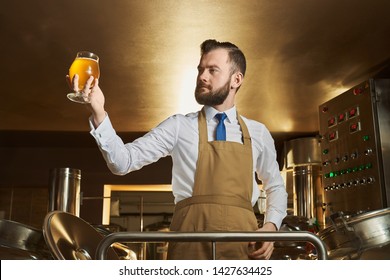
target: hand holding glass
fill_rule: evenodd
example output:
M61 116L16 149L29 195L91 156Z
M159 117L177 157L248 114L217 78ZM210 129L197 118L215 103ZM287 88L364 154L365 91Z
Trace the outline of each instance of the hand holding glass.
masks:
M99 64L99 57L95 54L91 52L85 51L81 51L77 53L76 57L71 66L69 70L69 77L71 82L73 83L74 74L78 74L79 79L78 82L78 89L74 92L67 94L67 96L70 100L75 102L84 104L86 103L90 103L89 97L82 93L82 91L88 79L92 76L98 79L100 75ZM91 86L93 86L93 82Z

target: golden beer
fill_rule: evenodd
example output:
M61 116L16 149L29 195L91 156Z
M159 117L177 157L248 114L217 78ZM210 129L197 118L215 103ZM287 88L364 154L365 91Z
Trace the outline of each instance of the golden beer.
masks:
M68 98L73 101L80 103L87 103L89 102L88 98L82 96L80 91L84 88L85 84L91 75L95 78L99 78L100 74L99 65L99 59L97 55L86 51L78 52L76 57L71 66L69 70L69 76L71 81L73 81L74 75L78 74L79 78L78 83L78 92L68 94Z

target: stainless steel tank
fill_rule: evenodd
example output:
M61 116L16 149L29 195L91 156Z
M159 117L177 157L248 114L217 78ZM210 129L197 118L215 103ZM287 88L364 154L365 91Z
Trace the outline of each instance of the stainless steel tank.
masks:
M294 167L293 172L293 179L294 207L294 215L307 217L308 219L313 218L319 219L316 207L318 203L317 200L317 195L316 188L321 185L321 166L317 165L307 165L305 166L298 166Z
M340 212L336 213L331 216L332 225L319 232L319 235L326 245L330 259L390 259L390 208L386 208L349 217Z
M321 164L321 156L320 143L316 137L304 137L290 140L285 142L284 145L285 161L285 165L286 169L291 169L296 166L307 165L316 165Z
M309 219L314 218L319 219L322 213L317 213L318 202L322 200L317 194L317 189L321 189L322 180L321 182L322 175L320 145L318 139L315 137L303 137L284 142L284 155L285 161L284 168L287 192L291 198L289 200L289 208L293 209L292 215L306 217Z
M67 212L79 217L80 213L80 190L81 174L81 170L72 168L55 168L50 170L49 183L49 211L57 210Z
M53 259L53 258L45 242L42 230L15 221L0 219L0 260L40 260Z

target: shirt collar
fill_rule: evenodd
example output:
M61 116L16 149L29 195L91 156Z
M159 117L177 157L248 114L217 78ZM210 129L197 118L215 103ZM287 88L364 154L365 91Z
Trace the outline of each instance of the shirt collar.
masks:
M214 108L210 106L204 106L204 108L206 116L206 120L209 121L214 118L217 113L221 113L219 111ZM234 105L233 107L225 111L224 113L226 113L228 121L231 122L236 119L237 119L237 113L236 108Z

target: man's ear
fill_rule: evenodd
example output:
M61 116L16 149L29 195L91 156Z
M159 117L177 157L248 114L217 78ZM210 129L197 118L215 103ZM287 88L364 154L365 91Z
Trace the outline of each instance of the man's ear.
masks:
M237 72L233 74L231 80L231 87L235 89L238 89L241 85L243 81L244 77L242 73L241 72Z

